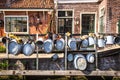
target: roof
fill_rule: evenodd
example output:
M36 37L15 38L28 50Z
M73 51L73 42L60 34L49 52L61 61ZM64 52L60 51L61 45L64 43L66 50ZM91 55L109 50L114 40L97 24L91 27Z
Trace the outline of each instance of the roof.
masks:
M19 8L27 9L30 8L43 8L41 9L45 8L43 9L50 8L54 8L54 1L52 0L0 0L0 8L6 8L4 9L8 8L6 9L10 8L11 10L11 8L13 9L16 8L14 9Z
M101 0L58 0L58 3L90 3L99 2Z

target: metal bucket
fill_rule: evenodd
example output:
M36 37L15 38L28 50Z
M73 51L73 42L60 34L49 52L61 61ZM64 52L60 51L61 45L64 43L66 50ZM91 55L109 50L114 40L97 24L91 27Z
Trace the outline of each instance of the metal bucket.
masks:
M98 39L97 43L98 47L104 47L105 45L105 40L100 38L101 39Z
M118 37L115 37L114 42L116 44L120 44L120 36L116 36Z
M89 47L90 46L95 44L95 41L93 37L89 37L88 39L89 43Z
M56 45L55 46L57 50L63 50L65 45L65 42L63 38L60 39L56 41Z
M68 54L67 59L69 62L73 61L74 57L73 58L73 54L69 53L71 54Z
M106 44L114 44L114 37L110 35L108 36L106 36Z
M40 38L36 41L36 46L39 46L37 47L42 48L43 46L44 41L42 40L44 39Z
M95 57L92 53L88 53L90 54L87 54L86 58L89 63L94 63Z
M34 51L35 50L35 46L34 42L30 43L25 43L23 47L23 52L26 56L30 56Z
M14 54L15 55L21 52L22 48L22 44L18 44L16 40L15 39L11 41L8 43L8 51L10 54Z
M88 39L84 39L82 42L82 45L80 45L84 48L87 48L89 44Z
M82 54L78 54L74 56L74 65L75 69L84 70L87 68L87 62L85 58Z
M43 47L45 52L48 53L52 51L53 47L53 41L50 39L48 39L44 41Z
M77 48L76 39L74 38L70 38L68 41L68 45L71 50L76 50Z

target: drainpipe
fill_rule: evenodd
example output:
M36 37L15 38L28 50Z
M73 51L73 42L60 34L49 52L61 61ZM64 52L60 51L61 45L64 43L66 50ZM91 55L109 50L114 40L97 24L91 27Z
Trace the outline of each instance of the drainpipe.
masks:
M56 33L58 33L58 28L57 30L58 26L58 9L57 11L58 7L58 0L54 0L54 6L55 4L54 8L56 13L55 14L56 27Z

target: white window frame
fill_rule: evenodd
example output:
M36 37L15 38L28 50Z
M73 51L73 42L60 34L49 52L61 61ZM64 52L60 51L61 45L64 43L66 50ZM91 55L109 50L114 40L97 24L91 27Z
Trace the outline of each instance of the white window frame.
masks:
M100 33L100 19L103 15L104 17L104 21L103 21L105 25L106 23L105 19L106 21L105 13L105 6L104 6L99 9L99 14L98 27L98 33ZM106 26L104 26L103 34L106 30ZM101 10L104 9L104 12L102 14Z
M7 33L8 33L21 34L28 34L29 32L29 20L28 22L29 18L28 15L5 15L4 18L4 32ZM26 17L27 19L27 32L6 32L6 27L5 18L8 17Z
M72 34L74 34L74 9L58 9L57 12L57 14L59 10L60 11L72 11L73 13L72 17L62 17L58 17L58 14L57 15L58 18L68 18L72 18L73 22L72 20ZM58 34L58 26L57 24L56 31ZM58 21L57 20L57 22L58 22Z
M94 33L97 33L97 24L96 26L97 20L97 12L80 12L80 34L82 34L82 14L94 14L95 16L95 20L94 29Z

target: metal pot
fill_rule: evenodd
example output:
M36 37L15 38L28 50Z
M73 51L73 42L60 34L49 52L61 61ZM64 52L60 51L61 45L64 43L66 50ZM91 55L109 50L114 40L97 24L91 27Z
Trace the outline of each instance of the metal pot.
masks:
M88 39L84 39L82 42L82 45L80 45L84 48L87 48L89 44Z
M21 52L22 48L22 44L18 44L16 40L14 39L15 40L11 40L8 44L8 52L15 55Z
M84 70L85 70L87 66L87 62L85 58L82 54L78 54L74 56L74 65L75 69Z
M47 39L46 41L45 39L43 46L44 50L46 53L50 53L52 51L53 47L53 41L51 39Z
M67 58L69 62L73 61L74 57L73 58L73 54L69 53L71 54L68 54Z
M93 54L92 53L88 53L90 54L87 54L86 58L89 63L94 63L95 58Z
M114 37L116 38L114 40L115 44L120 44L120 36L116 36L118 37Z
M42 40L44 39L40 38L36 41L36 46L39 46L37 47L42 48L43 46L44 41Z
M105 40L100 38L101 39L98 39L97 43L98 47L104 47L105 45Z
M89 45L90 46L95 44L95 41L93 37L89 37L88 39Z
M63 50L65 45L65 42L63 38L62 38L58 40L56 40L56 45L55 46L57 50Z
M26 56L30 56L34 51L35 50L35 46L34 42L30 43L25 43L23 47L23 52Z
M71 50L76 50L77 48L76 39L74 38L70 38L68 41L68 45Z
M114 44L114 37L110 35L108 36L106 36L106 44Z

